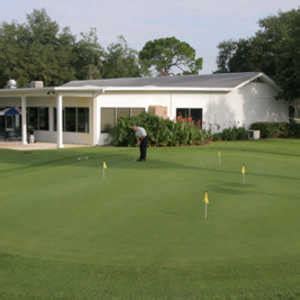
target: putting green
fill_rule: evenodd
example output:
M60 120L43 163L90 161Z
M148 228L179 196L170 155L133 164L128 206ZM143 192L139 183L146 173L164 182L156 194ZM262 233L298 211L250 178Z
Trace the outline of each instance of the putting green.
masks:
M148 162L136 162L137 148L85 148L50 151L23 152L0 150L0 299L219 299L300 299L300 189L300 140L268 140L256 142L222 142L200 147L150 148ZM206 190L209 194L208 219L204 221L204 209L203 196ZM245 185L242 180L241 168L244 163L246 167ZM104 160L107 165L106 173L103 179L101 167ZM222 163L220 167L218 151L222 153Z

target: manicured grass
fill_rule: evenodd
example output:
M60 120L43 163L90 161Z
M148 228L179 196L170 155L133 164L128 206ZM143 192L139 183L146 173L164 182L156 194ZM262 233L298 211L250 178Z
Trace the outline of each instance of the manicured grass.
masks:
M217 143L200 147L164 148L150 149L148 163L136 163L137 148L93 148L32 152L0 151L0 299L257 299L300 299L300 140L270 140L270 141ZM204 220L203 192L209 191L210 202L207 221ZM99 165L105 160L109 167L106 178L102 179ZM242 185L240 169L244 162L247 166L246 184ZM217 151L222 151L223 167L218 166Z

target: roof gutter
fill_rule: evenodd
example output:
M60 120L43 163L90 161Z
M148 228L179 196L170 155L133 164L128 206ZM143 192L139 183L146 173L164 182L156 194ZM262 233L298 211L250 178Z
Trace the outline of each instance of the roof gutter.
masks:
M119 92L123 91L127 92L132 91L140 91L145 92L143 91L152 92L158 92L162 91L167 92L229 92L233 89L231 88L204 88L184 87L166 87L148 86L145 86L141 87L107 87L103 88L103 92Z

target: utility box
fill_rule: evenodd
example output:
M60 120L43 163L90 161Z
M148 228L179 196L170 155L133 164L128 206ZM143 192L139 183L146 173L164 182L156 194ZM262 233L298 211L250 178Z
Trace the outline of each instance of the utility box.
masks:
M155 105L157 106L149 106L148 111L148 113L155 115L164 119L167 119L168 117L167 111L167 107L161 106Z
M29 85L30 88L35 88L40 89L44 88L44 84L43 81L32 81Z
M248 138L252 140L259 140L260 138L260 130L248 130Z

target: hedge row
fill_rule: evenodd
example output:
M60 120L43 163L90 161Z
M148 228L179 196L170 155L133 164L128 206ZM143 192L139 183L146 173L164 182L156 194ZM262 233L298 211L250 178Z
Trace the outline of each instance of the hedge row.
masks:
M160 118L160 117L146 113L143 113L134 117L124 117L119 119L116 127L111 132L113 145L120 146L134 146L136 143L136 139L133 130L130 128L134 125L141 126L145 128L147 132L150 145L157 146L166 146L189 145L198 145L203 144L212 139L211 136L208 132L200 129L191 123L184 122L180 123L176 123L170 120Z
M136 143L135 135L131 127L135 125L144 127L147 131L150 145L159 146L197 145L204 144L211 140L248 140L248 131L243 127L239 127L225 128L222 132L212 135L208 132L200 129L190 122L178 122L176 123L170 120L161 118L151 114L143 113L134 117L124 117L119 119L116 127L111 132L113 145L120 146L134 146ZM251 124L250 129L255 130L260 130L261 138L279 138L296 137L300 138L300 124L293 122L289 123L285 122L259 122Z
M247 130L243 127L233 127L231 128L227 128L220 132L213 135L213 140L224 140L228 141L239 140L247 140L248 138L248 134Z
M250 127L250 129L255 130L260 130L261 138L285 138L289 137L289 123L285 122L256 122L258 123L253 123Z

